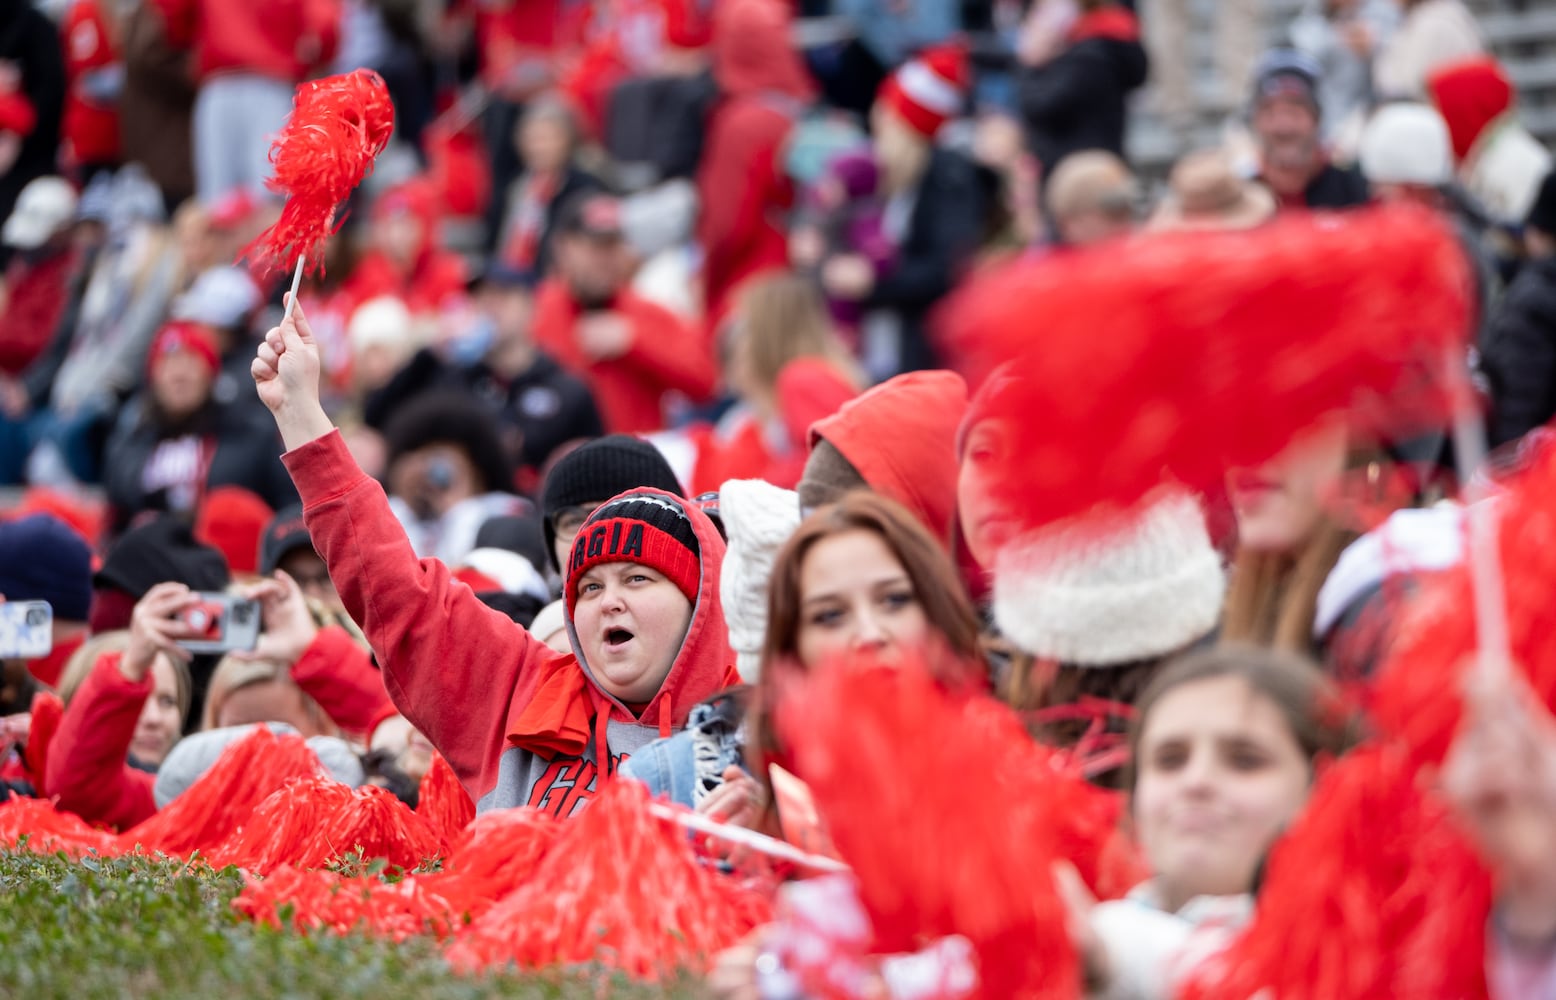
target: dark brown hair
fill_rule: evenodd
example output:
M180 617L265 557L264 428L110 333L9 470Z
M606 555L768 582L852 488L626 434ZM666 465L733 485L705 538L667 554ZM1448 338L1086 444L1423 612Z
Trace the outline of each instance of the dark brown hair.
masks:
M805 519L779 552L770 581L768 622L762 653L762 669L747 724L747 746L754 776L767 786L766 762L781 754L771 716L784 678L807 668L798 658L798 639L802 621L801 574L811 548L825 539L855 531L868 531L880 537L902 565L929 622L937 648L928 651L931 667L947 684L965 684L982 677L984 669L980 647L978 618L944 549L908 510L889 498L860 489L847 494L838 502L818 509Z
M1130 760L1125 786L1133 793L1137 781L1140 739L1152 711L1167 694L1187 684L1228 677L1241 679L1253 692L1269 700L1280 711L1310 766L1325 757L1336 757L1348 750L1358 738L1358 726L1338 690L1314 661L1297 653L1245 645L1229 644L1184 656L1163 667L1141 695L1129 736Z

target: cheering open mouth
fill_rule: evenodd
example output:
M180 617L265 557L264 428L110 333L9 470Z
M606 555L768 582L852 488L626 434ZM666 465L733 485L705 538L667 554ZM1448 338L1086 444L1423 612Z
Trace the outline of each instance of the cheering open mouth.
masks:
M620 627L614 627L606 630L604 635L606 649L611 652L622 648L635 637L631 631Z

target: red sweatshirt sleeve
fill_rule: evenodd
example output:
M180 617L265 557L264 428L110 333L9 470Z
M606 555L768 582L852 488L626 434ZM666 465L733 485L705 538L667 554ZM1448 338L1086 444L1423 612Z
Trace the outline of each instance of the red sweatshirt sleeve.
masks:
M370 653L360 645L343 629L336 625L320 629L313 641L292 668L291 675L300 688L317 702L337 725L351 734L367 734L374 721L395 710L386 691L383 675L372 663Z
M717 370L700 334L671 312L647 301L635 301L622 310L633 328L632 342L620 360L644 375L647 380L663 389L681 391L696 402L712 396L717 380Z
M139 684L130 682L119 670L120 653L100 657L66 708L48 755L46 786L60 808L76 814L91 823L105 824L124 830L152 816L157 811L153 795L154 775L127 766L126 759L142 709L154 686L150 674Z
M527 698L540 678L538 666L552 657L551 651L504 614L486 607L436 559L419 560L390 509L383 489L357 466L338 431L284 454L283 458L304 503L305 522L315 546L325 560L348 614L361 626L379 659L387 692L401 712L440 751L475 797L495 786L509 708Z

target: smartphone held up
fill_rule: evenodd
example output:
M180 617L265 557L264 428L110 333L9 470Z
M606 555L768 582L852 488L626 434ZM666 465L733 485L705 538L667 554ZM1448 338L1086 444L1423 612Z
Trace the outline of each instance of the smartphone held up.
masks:
M197 594L198 600L179 614L178 619L194 633L178 642L179 647L196 654L223 654L235 651L252 651L257 645L261 623L260 607L257 601L219 592L204 592Z
M38 659L46 656L53 650L53 615L51 606L47 601L0 602L0 659Z

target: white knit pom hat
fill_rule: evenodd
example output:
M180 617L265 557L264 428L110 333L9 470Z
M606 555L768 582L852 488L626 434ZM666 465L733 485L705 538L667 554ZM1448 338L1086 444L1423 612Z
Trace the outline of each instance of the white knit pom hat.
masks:
M1061 522L1015 540L998 554L993 579L993 615L998 629L1025 653L1071 666L1104 667L1154 658L1178 651L1210 633L1220 618L1226 587L1226 575L1206 529L1203 513L1194 499L1177 489L1161 491L1116 521L1076 520Z
M759 676L761 651L767 626L769 584L778 551L798 527L801 519L797 492L783 489L761 480L732 480L723 484L719 496L719 507L727 535L727 547L721 571L720 594L731 646L736 654L737 669L743 681L753 684Z

